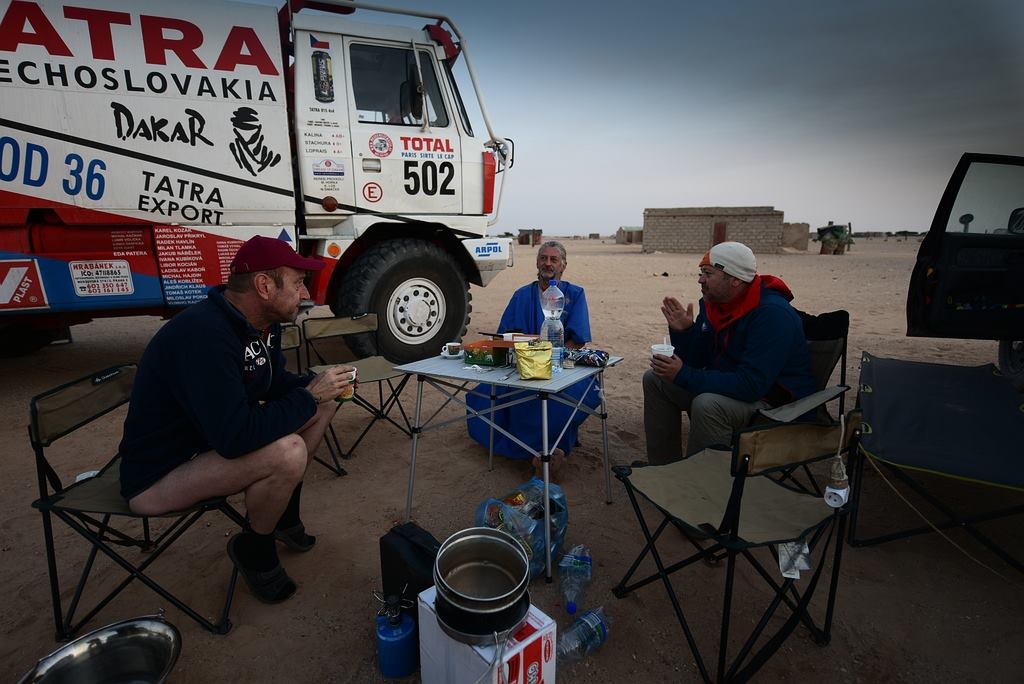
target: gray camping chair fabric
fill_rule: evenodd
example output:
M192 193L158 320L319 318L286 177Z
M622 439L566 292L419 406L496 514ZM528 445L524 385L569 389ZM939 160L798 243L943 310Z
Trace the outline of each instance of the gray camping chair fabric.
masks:
M872 457L899 466L1024 491L1024 459L1020 456L1024 443L1024 395L992 364L970 367L889 359L863 353L859 399L866 423L861 448Z

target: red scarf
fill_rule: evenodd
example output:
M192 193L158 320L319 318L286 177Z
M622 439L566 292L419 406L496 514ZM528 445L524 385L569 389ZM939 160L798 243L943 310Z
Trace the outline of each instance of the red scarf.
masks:
M771 275L756 275L743 295L725 303L712 302L705 300L705 311L706 317L717 338L721 336L719 349L724 350L728 342L727 328L728 328L758 306L761 298L762 288L769 289L779 292L790 302L793 298L793 294L786 284L780 279Z
M744 295L726 303L705 302L705 315L714 333L714 345L713 354L716 359L726 352L732 331L731 326L759 305L762 289L776 290L788 300L792 302L793 294L786 284L779 278L769 275L762 276L758 275L753 280ZM776 382L763 399L772 407L787 403L794 398L792 392Z

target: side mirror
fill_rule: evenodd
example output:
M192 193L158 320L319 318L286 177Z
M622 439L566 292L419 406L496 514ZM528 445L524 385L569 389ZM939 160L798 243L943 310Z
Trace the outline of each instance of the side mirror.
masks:
M959 217L958 222L963 225L963 232L965 233L969 231L969 224L973 221L975 217L970 213L965 213Z
M422 119L424 106L424 96L422 83L419 79L418 70L415 63L409 63L407 69L407 78L403 85L401 95L401 103L403 115L408 114L417 121Z
M1008 220L1007 230L1011 234L1024 234L1024 207L1019 207L1012 211Z

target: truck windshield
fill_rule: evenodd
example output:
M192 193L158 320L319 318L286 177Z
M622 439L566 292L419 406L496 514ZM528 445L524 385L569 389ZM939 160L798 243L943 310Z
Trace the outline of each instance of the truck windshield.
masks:
M365 123L414 126L422 124L422 119L417 119L412 113L412 85L417 78L417 67L413 51L409 49L361 44L351 44L352 85L359 121ZM425 93L424 114L428 117L430 126L443 127L449 126L449 119L439 88L433 60L429 52L420 50L419 55Z

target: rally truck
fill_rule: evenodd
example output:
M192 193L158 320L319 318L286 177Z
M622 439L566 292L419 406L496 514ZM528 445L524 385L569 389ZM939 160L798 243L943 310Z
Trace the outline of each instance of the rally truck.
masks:
M512 261L511 240L487 236L497 217L506 171L512 164L511 142L494 134L464 39L448 17L338 0L290 3L282 7L215 1L140 2L124 0L0 0L0 352L22 353L68 333L68 326L100 317L155 314L165 316L204 298L209 287L225 281L234 252L250 236L263 235L287 241L299 252L325 262L308 284L314 304L327 304L336 315L378 314L379 331L347 340L357 354L380 353L396 363L426 357L465 332L471 310L469 284L485 286ZM429 22L423 27L354 22L353 18L389 16L382 11ZM487 132L474 131L469 104L477 111ZM456 81L469 81L474 98L464 100Z

